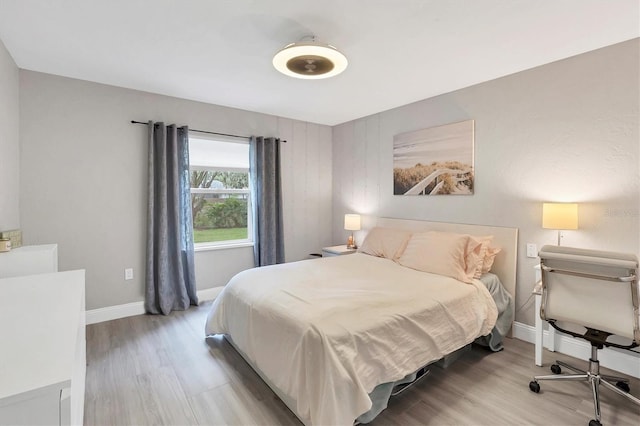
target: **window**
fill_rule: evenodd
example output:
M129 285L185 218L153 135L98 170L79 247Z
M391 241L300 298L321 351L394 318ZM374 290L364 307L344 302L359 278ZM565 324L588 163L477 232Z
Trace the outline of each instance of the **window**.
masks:
M196 248L252 242L251 213L251 195L249 185L249 144L245 142L235 142L213 139L198 138L189 136L190 178L194 241Z

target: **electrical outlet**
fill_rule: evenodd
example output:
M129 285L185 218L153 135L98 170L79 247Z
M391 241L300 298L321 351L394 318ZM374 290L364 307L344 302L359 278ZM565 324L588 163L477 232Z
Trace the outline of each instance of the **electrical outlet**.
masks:
M129 268L125 269L125 280L132 280L133 278L133 268Z
M526 247L526 251L527 257L531 258L535 258L538 257L537 245L533 243L527 243Z

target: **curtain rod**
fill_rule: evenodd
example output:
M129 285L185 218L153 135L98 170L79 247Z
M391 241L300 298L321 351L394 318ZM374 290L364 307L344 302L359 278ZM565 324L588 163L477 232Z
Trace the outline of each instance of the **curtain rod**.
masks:
M224 136L231 137L246 139L250 139L250 137L249 136L245 136L230 134L216 132L199 130L189 128L190 133L191 132L195 132L209 134ZM131 120L132 125L133 124L137 124L148 125L148 122L141 122L133 120ZM284 140L280 141L285 143L288 141Z

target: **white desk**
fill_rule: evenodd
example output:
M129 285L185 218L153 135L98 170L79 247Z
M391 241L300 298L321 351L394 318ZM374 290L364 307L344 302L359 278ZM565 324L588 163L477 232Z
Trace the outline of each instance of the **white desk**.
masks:
M535 284L533 292L535 296L535 364L542 367L542 354L544 346L544 325L546 322L541 319L540 314L542 293L541 270L539 264L534 267L535 275ZM552 327L547 325L548 330L547 349L553 352L555 351L556 330Z

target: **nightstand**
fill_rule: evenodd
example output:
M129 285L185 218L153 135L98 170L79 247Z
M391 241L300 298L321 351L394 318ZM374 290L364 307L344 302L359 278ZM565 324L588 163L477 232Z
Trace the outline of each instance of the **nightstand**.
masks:
M346 255L355 253L357 249L351 249L344 245L339 245L335 246L327 247L322 248L322 257L328 257Z

